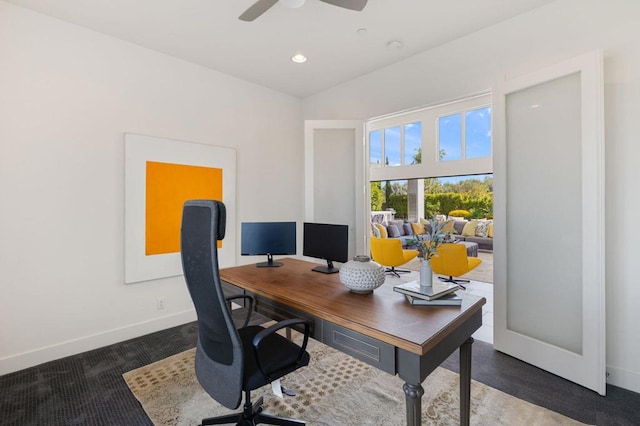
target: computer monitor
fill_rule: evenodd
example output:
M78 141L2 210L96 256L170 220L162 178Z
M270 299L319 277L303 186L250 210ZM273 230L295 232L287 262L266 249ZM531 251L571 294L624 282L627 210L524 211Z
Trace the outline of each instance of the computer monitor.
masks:
M305 256L323 259L327 260L327 266L317 266L311 270L324 273L336 273L340 269L333 266L333 261L344 263L348 261L348 245L349 241L348 230L348 226L344 225L315 223L311 223L305 222L303 230L303 255Z
M273 255L296 255L296 222L243 222L241 225L241 255L267 255L267 262L256 263L258 267L275 267L282 266L282 262L273 262Z

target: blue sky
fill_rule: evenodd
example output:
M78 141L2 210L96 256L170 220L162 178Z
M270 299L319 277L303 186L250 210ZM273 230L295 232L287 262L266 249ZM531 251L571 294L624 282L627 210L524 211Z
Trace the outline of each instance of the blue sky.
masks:
M489 107L466 112L465 117L466 126L465 128L466 158L474 158L491 156L491 111Z
M462 114L454 114L449 116L439 117L438 124L439 148L444 154L440 161L459 160L462 158L462 147L461 143L462 129Z

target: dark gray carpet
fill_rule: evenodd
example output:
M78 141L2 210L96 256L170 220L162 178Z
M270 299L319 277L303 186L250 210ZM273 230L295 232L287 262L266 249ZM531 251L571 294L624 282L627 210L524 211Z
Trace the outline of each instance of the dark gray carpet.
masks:
M194 322L80 354L64 358L0 377L0 425L128 425L153 425L121 377L123 373L157 361L194 347L197 340L197 326ZM253 313L250 324L262 324L269 319L259 314ZM234 310L234 321L240 325L245 317L244 309Z
M3 425L152 425L122 379L121 374L126 371L143 366L192 347L196 339L196 325L192 323L88 352L54 361L0 377L0 416Z
M196 346L196 323L190 323L163 331L51 362L0 377L0 425L152 425L140 405L130 392L122 378L124 373ZM493 350L491 345L477 341L473 346L473 378L490 386L535 404L540 405L585 423L600 425L640 425L640 394L609 386L607 396L603 397L551 374ZM458 355L456 351L442 366L454 371L458 371ZM251 323L261 323L265 319L258 316Z
M613 386L607 384L607 395L603 397L592 391L538 368L497 351L490 344L476 340L473 345L472 366L472 375L473 379L521 399L549 409L584 423L601 426L640 426L640 394ZM459 355L456 351L441 366L459 373Z

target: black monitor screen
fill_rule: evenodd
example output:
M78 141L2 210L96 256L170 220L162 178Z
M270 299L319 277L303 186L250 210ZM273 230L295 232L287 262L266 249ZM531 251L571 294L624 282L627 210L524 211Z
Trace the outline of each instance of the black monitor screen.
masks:
M273 262L273 255L296 255L296 222L245 222L241 224L241 255L267 255L268 261L261 263L257 266L281 266L281 263Z
M333 273L338 272L338 268L334 268L332 262L334 261L343 263L348 261L348 226L344 225L313 223L304 222L303 250L303 255L327 260L327 266L316 267L312 270L327 273Z

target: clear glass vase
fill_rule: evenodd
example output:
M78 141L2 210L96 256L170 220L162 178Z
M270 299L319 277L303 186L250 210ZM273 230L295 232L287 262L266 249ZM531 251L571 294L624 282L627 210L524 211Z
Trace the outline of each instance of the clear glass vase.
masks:
M420 273L420 287L432 287L433 283L433 273L432 268L429 261L421 258Z

